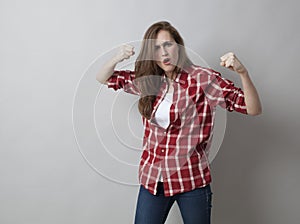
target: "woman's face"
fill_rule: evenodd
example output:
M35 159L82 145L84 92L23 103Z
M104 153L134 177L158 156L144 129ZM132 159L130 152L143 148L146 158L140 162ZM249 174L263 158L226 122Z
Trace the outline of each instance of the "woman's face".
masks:
M158 66L164 70L167 75L171 75L175 68L177 64L178 58L178 46L177 44L168 31L162 30L158 32L157 37L155 41L154 52L156 61Z

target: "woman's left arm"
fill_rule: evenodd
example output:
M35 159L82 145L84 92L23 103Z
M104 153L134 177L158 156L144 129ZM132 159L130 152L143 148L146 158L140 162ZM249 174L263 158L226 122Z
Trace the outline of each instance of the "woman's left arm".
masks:
M233 71L237 72L240 76L242 83L245 100L245 102L248 114L253 116L258 115L262 113L262 108L259 97L258 93L250 77L246 68L245 67L239 60L235 55L234 53L230 52L221 57L221 61L220 65L228 68Z

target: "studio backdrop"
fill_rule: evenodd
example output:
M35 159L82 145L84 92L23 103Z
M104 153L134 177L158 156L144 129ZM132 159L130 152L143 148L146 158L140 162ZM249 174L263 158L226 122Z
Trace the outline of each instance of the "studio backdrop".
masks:
M258 116L248 116L218 108L213 142L209 157L213 180L211 185L213 193L212 224L245 224L262 223L267 224L298 223L300 219L299 175L300 165L299 139L298 134L300 130L298 85L300 81L298 61L300 32L299 15L299 3L295 1L257 1L220 0L206 1L139 1L135 0L123 1L36 1L13 1L1 0L0 5L0 93L1 99L0 124L0 224L64 224L133 223L138 189L138 166L141 153L143 128L140 114L137 109L138 97L121 91L114 91L96 80L96 75L102 64L112 56L121 44L128 43L135 47L136 55L118 65L117 69L134 69L134 63L145 31L154 22L166 20L176 27L184 39L188 54L196 64L213 68L241 88L241 82L238 75L220 66L220 57L230 51L234 52L246 67L259 93L263 108L263 114ZM174 203L166 223L171 224L183 223L178 207Z

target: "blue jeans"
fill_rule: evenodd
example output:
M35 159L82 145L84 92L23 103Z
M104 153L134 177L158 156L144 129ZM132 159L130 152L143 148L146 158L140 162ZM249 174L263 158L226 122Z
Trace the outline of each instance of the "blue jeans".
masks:
M195 189L191 191L178 194L169 197L165 197L164 194L163 183L159 182L158 187L158 191L157 195L153 195L141 185L140 188L137 203L135 218L135 224L163 224L166 220L169 212L174 202L176 201L179 207L183 220L185 224L210 224L211 211L212 203L212 194L211 190L210 185L200 188Z

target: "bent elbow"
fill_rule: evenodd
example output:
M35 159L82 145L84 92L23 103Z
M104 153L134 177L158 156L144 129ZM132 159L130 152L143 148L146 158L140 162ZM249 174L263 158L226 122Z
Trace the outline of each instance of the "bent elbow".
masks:
M102 84L106 84L107 82L108 81L100 79L97 77L96 76L96 80Z
M249 111L248 114L252 116L257 116L261 114L262 114L262 109L260 108L254 111Z

